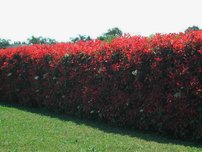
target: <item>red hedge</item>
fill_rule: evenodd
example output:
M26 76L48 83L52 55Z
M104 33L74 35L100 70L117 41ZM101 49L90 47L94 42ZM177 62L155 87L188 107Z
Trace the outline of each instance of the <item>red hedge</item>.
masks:
M75 44L71 43L63 43L52 45L37 45L0 50L0 101L15 102L26 105L39 107L43 107L64 113L116 123L123 126L155 131L170 134L178 138L200 140L202 139L202 36L200 32L186 33L164 35L158 34L151 38L135 36L135 37L126 36L115 39L109 44L98 40L85 42L81 41Z

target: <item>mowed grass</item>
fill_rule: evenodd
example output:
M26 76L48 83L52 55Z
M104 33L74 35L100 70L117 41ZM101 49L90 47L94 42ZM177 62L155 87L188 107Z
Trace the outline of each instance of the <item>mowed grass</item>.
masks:
M6 104L0 104L0 152L33 152L37 151L48 152L54 151L52 152L93 152L202 152L202 145L165 138L149 133L144 133L136 131L130 131L111 126L101 123L73 118L67 117L67 116L50 113L43 110L34 109L15 106L10 106Z

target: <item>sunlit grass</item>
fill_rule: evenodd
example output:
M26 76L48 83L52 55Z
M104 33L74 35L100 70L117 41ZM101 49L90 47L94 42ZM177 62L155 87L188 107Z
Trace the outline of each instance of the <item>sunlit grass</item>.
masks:
M0 104L0 152L15 151L23 152L24 151L28 152L31 151L44 151L51 152L49 151L57 152L61 151L74 152L201 152L202 150L201 145L169 139L164 137L160 137L154 134L142 133L135 131L120 130L120 129L115 127L111 127L105 124L84 120L80 120L75 118L70 118L62 115L54 114L40 110L35 109L18 107L14 106L9 106L4 104Z

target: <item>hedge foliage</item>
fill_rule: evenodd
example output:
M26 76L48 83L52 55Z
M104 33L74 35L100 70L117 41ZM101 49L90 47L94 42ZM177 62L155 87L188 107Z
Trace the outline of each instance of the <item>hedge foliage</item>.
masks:
M0 101L14 102L29 106L43 107L71 115L76 115L82 117L101 120L106 122L115 123L121 126L149 130L171 135L177 138L193 140L202 140L202 32L190 32L192 33L166 34L168 35L157 34L151 38L145 37L127 35L114 39L110 44L99 40L92 40L85 42L81 41L77 43L61 43L50 45L36 45L5 49L0 51Z

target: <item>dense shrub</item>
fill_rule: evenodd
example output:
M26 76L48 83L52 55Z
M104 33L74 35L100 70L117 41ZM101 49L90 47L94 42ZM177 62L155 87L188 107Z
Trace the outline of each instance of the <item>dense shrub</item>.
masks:
M6 49L0 51L0 101L15 102L30 106L41 107L45 107L52 110L87 118L96 119L117 124L121 126L155 131L172 135L176 138L202 140L202 36L200 32L186 33L163 35L157 34L151 38L135 36L133 37L125 36L114 39L110 44L99 40L74 43L63 43L51 45L37 45Z

